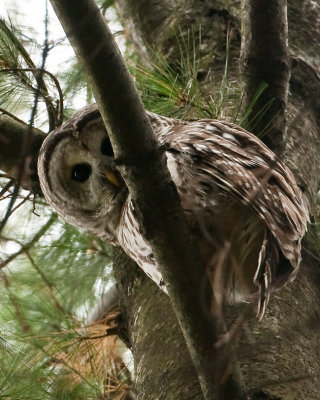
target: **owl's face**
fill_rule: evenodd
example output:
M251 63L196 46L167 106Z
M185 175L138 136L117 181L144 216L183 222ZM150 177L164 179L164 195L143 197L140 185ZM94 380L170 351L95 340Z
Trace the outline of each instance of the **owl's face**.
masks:
M38 162L38 170L41 187L47 201L66 221L79 228L94 234L106 240L114 241L113 233L118 223L124 199L127 194L127 190L120 175L113 166L114 156L108 135L101 118L96 118L94 113L89 119L81 122L76 115L64 125L51 133L43 143Z

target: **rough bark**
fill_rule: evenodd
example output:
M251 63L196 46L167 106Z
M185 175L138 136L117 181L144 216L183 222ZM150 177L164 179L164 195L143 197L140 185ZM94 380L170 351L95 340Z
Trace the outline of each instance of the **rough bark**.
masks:
M35 128L30 128L28 125L21 121L15 120L6 115L0 114L0 170L4 171L13 178L17 179L19 175L19 158L21 155L25 140L29 133L31 134L31 141L29 155L26 160L27 164L25 167L25 171L20 182L22 188L38 193L40 192L39 181L38 183L36 168L39 149L45 137L45 133Z
M136 395L138 399L159 400L169 399L182 400L190 400L203 399L203 395L187 348L171 306L169 299L163 292L159 291L155 284L139 270L135 263L129 259L121 249L115 249L114 268L119 290L122 295L121 307L122 311L122 336L134 355L135 365L135 380Z
M275 293L272 298L266 315L259 324L253 317L247 321L237 353L238 359L240 363L244 381L251 396L255 393L266 393L276 399L287 400L299 399L308 400L315 400L319 398L320 383L319 379L320 373L319 358L320 354L319 335L319 319L320 303L319 299L320 285L320 270L316 264L304 253L304 262L298 277L293 284Z
M288 129L284 140L285 144L282 156L287 165L294 171L297 181L307 198L311 214L315 213L315 208L319 184L320 151L319 132L320 127L319 122L320 111L318 99L320 94L320 80L316 70L300 58L294 58L292 62L290 85L287 113L288 123Z
M308 63L308 65L316 70L318 70L320 66L320 60L319 56L320 52L320 21L319 17L320 11L320 4L318 1L308 0L288 0L288 16L289 38L289 44L290 54L294 57L298 57Z
M224 70L228 30L233 30L230 53L229 74L236 77L238 68L239 51L241 36L241 9L230 0L222 1L172 0L139 0L135 1L125 0L116 0L115 4L127 35L133 44L135 53L139 55L141 63L148 62L148 57L152 57L154 50L166 56L171 63L181 59L181 47L185 52L184 40L192 42L193 37L197 46L201 38L201 55L199 71L199 79L201 80L209 75L215 77L218 82L220 81ZM191 44L189 50L191 54L194 50Z
M201 24L202 36L202 50L201 55L203 59L209 59L211 63L216 57L216 69L222 69L225 61L225 49L227 28L228 24L239 34L234 36L234 49L235 59L239 58L240 53L241 27L242 12L240 3L232 0L179 0L172 1L150 0L137 0L133 2L129 0L115 0L115 4L123 23L127 37L132 41L135 51L143 57L147 56L147 48L154 48L171 57L170 53L178 53L177 42L173 41L173 50L168 44L168 38L176 38L177 27L181 26L182 33L193 28L196 33ZM289 51L291 56L301 58L313 68L319 68L320 64L319 56L320 52L320 4L312 0L288 0L288 21Z
M279 151L279 146L282 142L286 129L286 120L285 116L290 72L290 63L288 49L287 0L267 0L263 1L247 0L244 4L242 38L242 59L246 88L246 104L248 108L263 81L268 85L266 89L253 105L248 124L249 130L258 135L265 131L273 146Z

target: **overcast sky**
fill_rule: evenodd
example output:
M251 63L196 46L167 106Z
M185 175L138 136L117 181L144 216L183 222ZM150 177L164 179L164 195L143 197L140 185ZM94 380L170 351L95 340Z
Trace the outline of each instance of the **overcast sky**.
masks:
M0 16L6 19L11 18L15 25L19 26L23 34L33 39L38 43L43 44L45 38L44 33L45 27L44 23L45 17L45 0L0 0ZM64 63L71 59L73 57L73 53L71 47L67 45L61 45L52 50L49 55L47 61L47 69L54 73L64 68ZM55 41L63 38L66 36L57 19L49 1L48 0L49 22L49 41ZM39 63L42 62L40 58L34 60Z

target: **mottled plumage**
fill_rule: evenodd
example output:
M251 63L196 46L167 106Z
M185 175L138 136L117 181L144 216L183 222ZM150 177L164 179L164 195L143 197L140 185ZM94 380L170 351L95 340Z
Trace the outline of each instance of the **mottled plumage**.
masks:
M308 213L300 191L291 172L257 137L236 125L222 121L206 119L195 121L185 121L163 117L148 112L155 136L166 151L168 168L179 193L183 207L202 256L206 262L213 287L217 287L215 280L220 276L219 285L223 287L225 297L229 299L248 299L256 293L260 294L258 314L262 315L271 291L281 287L296 276L301 257L301 240L306 230ZM90 105L78 113L64 125L51 133L42 146L39 159L39 176L43 192L47 200L67 222L122 247L131 258L166 292L165 286L148 243L142 235L127 188L113 164L114 156L103 123L96 105ZM217 271L217 266L224 271Z

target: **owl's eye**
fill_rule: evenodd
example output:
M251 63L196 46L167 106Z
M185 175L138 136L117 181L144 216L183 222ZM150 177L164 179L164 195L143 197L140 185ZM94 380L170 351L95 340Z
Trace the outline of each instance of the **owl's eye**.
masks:
M115 156L111 145L110 139L107 137L102 141L101 146L101 153L106 156L111 157Z
M79 182L84 182L88 179L91 174L92 170L91 166L87 163L82 163L74 166L73 166L71 173L71 178L76 181Z

